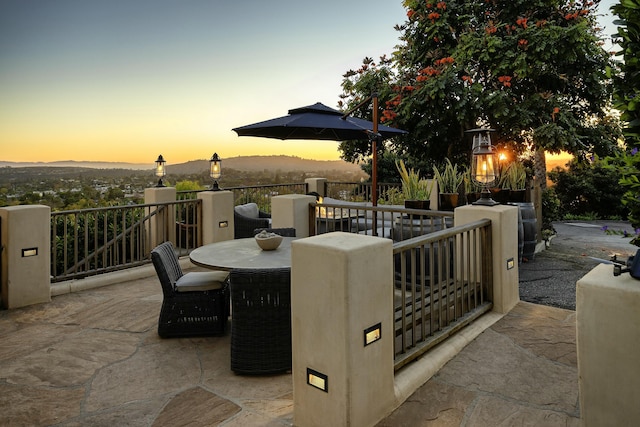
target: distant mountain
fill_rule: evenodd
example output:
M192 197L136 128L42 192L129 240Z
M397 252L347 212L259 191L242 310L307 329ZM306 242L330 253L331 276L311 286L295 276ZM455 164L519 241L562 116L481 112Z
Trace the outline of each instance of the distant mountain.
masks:
M222 166L223 170L227 168L236 170L253 172L266 170L270 171L293 172L291 171L312 172L334 171L347 172L361 172L360 166L340 160L330 161L324 161L304 159L297 157L280 155L278 156L245 156L222 159ZM209 169L209 160L194 160L186 163L173 165L167 165L167 174L181 174L197 173Z
M246 156L227 158L223 159L222 167L244 171L259 171L266 170L288 172L296 171L307 172L337 171L344 172L361 172L360 166L340 160L328 161L313 160L290 156L279 155L277 156ZM139 164L122 162L69 161L41 162L16 162L0 161L0 167L22 168L27 167L52 167L106 169L153 170L154 163ZM209 160L194 160L180 164L167 164L167 174L188 174L201 172L209 169Z
M0 167L11 167L15 168L30 167L66 167L81 168L104 169L127 169L138 170L153 169L154 165L148 163L142 164L122 162L109 162L87 161L82 161L64 160L66 161L42 162L18 162L0 161Z

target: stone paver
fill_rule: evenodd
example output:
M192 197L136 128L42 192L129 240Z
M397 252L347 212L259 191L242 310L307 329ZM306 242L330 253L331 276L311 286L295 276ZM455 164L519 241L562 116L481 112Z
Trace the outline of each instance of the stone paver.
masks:
M171 400L156 419L153 426L165 426L182 425L184 422L184 413L199 414L189 425L194 427L199 426L205 427L217 425L230 418L241 411L241 407L233 403L199 387L195 387L180 393Z
M156 333L158 313L162 298L157 279L151 278L55 297L51 303L0 312L0 408L6 425L109 426L217 425L230 426L293 426L293 387L291 374L268 376L238 376L230 370L229 336L162 339ZM575 354L575 317L573 312L521 302L515 309L472 342L392 414L380 422L380 427L411 426L576 425L579 416Z
M575 339L575 312L521 302L506 316L483 333L467 346L392 414L380 423L377 427L406 426L510 426L514 425L533 426L579 426L578 385Z

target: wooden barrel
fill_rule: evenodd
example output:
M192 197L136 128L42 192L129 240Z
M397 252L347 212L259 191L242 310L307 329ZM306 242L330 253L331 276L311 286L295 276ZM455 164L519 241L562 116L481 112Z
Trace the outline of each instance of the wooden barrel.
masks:
M524 244L524 228L522 219L522 215L520 207L518 207L518 264L522 263Z
M522 250L522 261L524 262L533 260L535 255L535 250L537 243L537 219L534 205L530 202L523 202L521 203L512 203L513 205L517 205L519 208L519 214L523 229Z

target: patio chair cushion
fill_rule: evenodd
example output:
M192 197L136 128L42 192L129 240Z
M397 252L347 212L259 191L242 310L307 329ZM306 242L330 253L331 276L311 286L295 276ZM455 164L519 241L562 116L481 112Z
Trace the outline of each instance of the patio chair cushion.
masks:
M235 206L235 211L239 214L249 218L259 218L259 209L256 203L247 203L247 204Z
M211 272L191 272L187 273L178 279L175 286L177 292L201 291L221 289L225 286L225 282L228 277L228 273L221 271L213 271Z

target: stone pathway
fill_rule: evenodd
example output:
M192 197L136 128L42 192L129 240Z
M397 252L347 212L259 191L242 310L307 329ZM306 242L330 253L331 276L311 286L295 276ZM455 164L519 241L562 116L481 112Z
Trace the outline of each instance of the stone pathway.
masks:
M51 303L8 311L0 311L0 408L3 425L15 426L48 425L71 426L164 426L183 425L200 426L293 425L292 375L254 377L236 376L229 368L229 336L169 339L160 339L156 331L158 315L162 299L161 290L156 277L55 297Z
M237 376L230 369L229 336L169 339L158 338L156 330L162 295L157 279L153 277L56 297L50 303L0 312L0 408L3 426L168 426L179 425L202 426L293 426L293 395L291 375L261 376ZM378 426L413 426L578 425L579 418L575 339L575 312L522 302L514 310L483 333L387 418Z
M377 427L424 426L510 426L514 425L579 426L578 385L575 334L575 312L571 311L521 302L507 315L483 333L465 348L391 415L379 423Z

